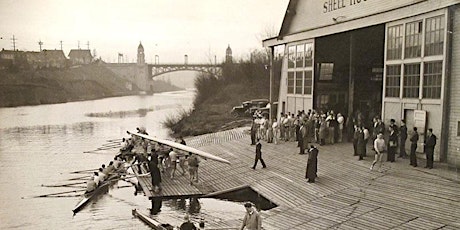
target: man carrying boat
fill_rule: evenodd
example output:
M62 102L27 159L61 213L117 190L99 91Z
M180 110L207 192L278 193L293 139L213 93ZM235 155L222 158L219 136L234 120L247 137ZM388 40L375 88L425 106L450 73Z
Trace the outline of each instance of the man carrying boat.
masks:
M188 162L188 166L190 177L189 176L190 182L191 186L195 180L196 183L197 181L198 183L198 171L199 161L196 155L189 152L189 156L187 160Z

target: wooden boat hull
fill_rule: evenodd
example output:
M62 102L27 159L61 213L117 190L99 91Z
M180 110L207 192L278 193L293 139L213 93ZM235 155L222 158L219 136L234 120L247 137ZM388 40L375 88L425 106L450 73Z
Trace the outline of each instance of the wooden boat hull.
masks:
M143 134L130 132L128 131L129 134L135 135L155 142L170 146L170 147L178 149L187 152L191 152L205 159L209 159L228 164L232 164L227 160L222 158L206 152L193 148L192 147L180 144L173 141L162 139Z
M132 210L132 215L138 218L150 227L155 230L170 230L174 227L168 224L162 224L159 222L142 213L135 209Z

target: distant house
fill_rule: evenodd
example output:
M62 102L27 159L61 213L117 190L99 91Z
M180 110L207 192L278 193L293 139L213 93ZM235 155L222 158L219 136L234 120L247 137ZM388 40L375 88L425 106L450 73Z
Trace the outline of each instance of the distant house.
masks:
M43 58L43 54L41 52L29 51L30 52L25 52L26 59L29 66L35 69L40 67L44 66L43 62L44 62Z
M41 53L43 59L41 60L44 60L40 62L43 64L39 66L41 67L45 67L50 68L48 67L58 68L62 68L66 67L67 63L67 59L65 56L65 55L62 50L43 50Z
M90 64L93 60L90 50L72 49L69 53L69 57L71 65Z
M17 66L21 68L23 68L27 65L27 61L25 59L25 52L16 50L17 51L12 50L8 50L2 49L0 52L0 69L7 69L13 66Z

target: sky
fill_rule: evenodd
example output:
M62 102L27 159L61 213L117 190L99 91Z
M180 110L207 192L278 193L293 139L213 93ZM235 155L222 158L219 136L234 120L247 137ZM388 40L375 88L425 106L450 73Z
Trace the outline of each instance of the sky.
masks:
M224 60L226 47L230 45L234 58L247 58L251 50L263 48L261 40L278 35L289 0L100 0L0 0L0 48L13 50L13 34L16 40L16 49L30 51L40 51L39 41L43 42L42 49L61 49L60 40L66 57L71 49L78 49L78 43L81 49L89 49L106 62L117 62L118 53L122 53L128 62L136 61L139 42L144 46L146 63L155 63L155 55L158 55L160 63L183 63L185 53L188 57L188 63L208 63L216 58L218 62Z

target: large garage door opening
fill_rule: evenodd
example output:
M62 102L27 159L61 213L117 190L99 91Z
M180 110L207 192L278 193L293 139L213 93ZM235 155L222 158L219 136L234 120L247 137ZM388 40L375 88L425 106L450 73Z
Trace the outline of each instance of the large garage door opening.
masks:
M315 40L315 72L314 109L325 112L333 109L336 114L340 112L345 115L355 117L359 112L370 122L370 118L381 114L382 103L384 51L385 24L375 26L328 36L317 38Z

